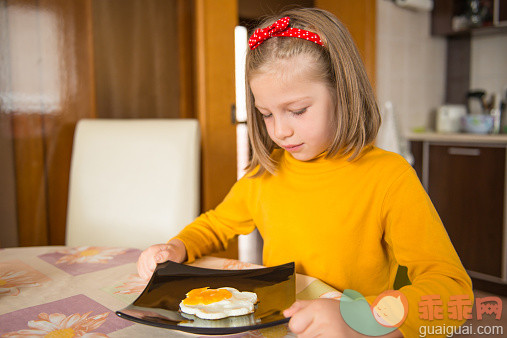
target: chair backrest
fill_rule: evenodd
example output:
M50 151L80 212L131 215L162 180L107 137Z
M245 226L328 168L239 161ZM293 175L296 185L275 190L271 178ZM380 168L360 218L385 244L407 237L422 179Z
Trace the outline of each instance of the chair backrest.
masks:
M72 246L92 245L96 246L131 247L143 249L153 244L165 242L175 235L198 215L200 199L200 134L197 119L161 119L127 120L85 119L78 122L75 132L71 164L66 235L66 244Z

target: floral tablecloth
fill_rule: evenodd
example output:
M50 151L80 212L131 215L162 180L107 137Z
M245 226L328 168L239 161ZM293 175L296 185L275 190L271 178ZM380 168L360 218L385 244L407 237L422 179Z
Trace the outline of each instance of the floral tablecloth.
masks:
M39 336L60 337L172 337L189 336L189 334L135 323L116 317L115 311L123 308L133 302L145 287L147 282L140 279L136 272L136 262L141 250L125 248L50 246L0 249L0 337L35 337ZM311 299L320 297L339 298L341 294L329 286L314 278L302 275L296 275L296 298L301 299ZM238 269L257 268L255 265L234 260L212 257L203 257L191 265L219 269ZM234 335L234 337L294 337L285 324L278 326Z

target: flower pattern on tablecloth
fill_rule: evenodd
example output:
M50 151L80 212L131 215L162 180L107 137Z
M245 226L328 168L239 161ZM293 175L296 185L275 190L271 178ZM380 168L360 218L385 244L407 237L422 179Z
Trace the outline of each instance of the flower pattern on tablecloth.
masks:
M120 290L113 292L116 294L139 294L144 290L147 285L148 281L141 278L138 274L131 274L128 279L130 280L120 285L115 287L115 288Z
M342 293L338 291L328 291L330 292L323 293L323 294L318 297L320 298L324 298L340 300L341 298Z
M101 333L93 332L105 322L109 313L107 312L90 317L91 311L82 315L78 313L75 313L69 316L59 313L48 314L46 313L40 313L38 316L38 320L32 320L27 323L29 329L24 329L17 331L7 333L1 336L3 337L60 337L64 338L69 337L85 337L89 338L96 337L109 337L106 335Z
M75 276L87 273L94 272L126 264L135 263L141 253L140 249L124 248L98 247L82 246L84 247L73 247L62 249L52 250L46 253L36 256L40 259L71 275Z
M10 261L6 261L0 262L0 295L17 296L21 292L20 288L38 287L50 279L49 277L30 266L19 260L14 260Z
M27 272L29 271L18 270L20 271L11 270L6 271L0 271L0 295L9 294L7 295L17 296L20 292L19 287L33 287L40 286L40 283L37 282L34 277Z
M123 248L111 248L88 246L81 246L83 247L78 247L61 250L57 252L64 255L56 261L56 264L62 264L66 263L67 265L78 263L95 263L106 264L116 256L120 255L126 252L127 250Z

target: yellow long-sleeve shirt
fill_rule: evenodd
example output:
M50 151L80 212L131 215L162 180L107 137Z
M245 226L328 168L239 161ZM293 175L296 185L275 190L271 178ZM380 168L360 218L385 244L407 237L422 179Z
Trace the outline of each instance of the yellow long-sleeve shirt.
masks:
M408 299L409 307L407 319L400 329L406 337L418 336L419 325L458 325L464 321L449 320L446 306L450 296L467 294L473 301L471 283L430 200L411 166L399 155L371 147L358 159L349 163L345 158L325 159L323 155L309 162L298 161L283 149L277 174L266 174L252 179L250 174L238 180L224 200L216 209L203 214L176 236L185 243L189 261L224 248L232 237L239 234L247 234L257 227L264 241L263 265L271 266L294 261L297 272L315 277L340 290L352 289L361 293L370 303L383 291L392 289L398 266L407 266L411 284L400 289ZM419 304L423 295L438 295L442 301L444 321L431 321L420 319Z

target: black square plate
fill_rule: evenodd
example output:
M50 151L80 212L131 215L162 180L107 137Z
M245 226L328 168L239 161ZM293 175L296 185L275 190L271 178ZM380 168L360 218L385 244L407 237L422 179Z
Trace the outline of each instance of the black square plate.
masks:
M284 309L290 307L295 300L295 283L294 262L268 268L237 270L220 270L195 267L169 261L158 265L152 277L141 295L130 305L123 309L116 312L119 317L144 324L192 333L212 335L229 334L264 328L289 322L289 318L285 318L282 313ZM254 313L249 315L225 318L218 320L205 320L184 314L179 311L179 304L185 297L186 293L193 289L204 287L216 288L223 287L231 287L243 291L255 292L259 298Z

